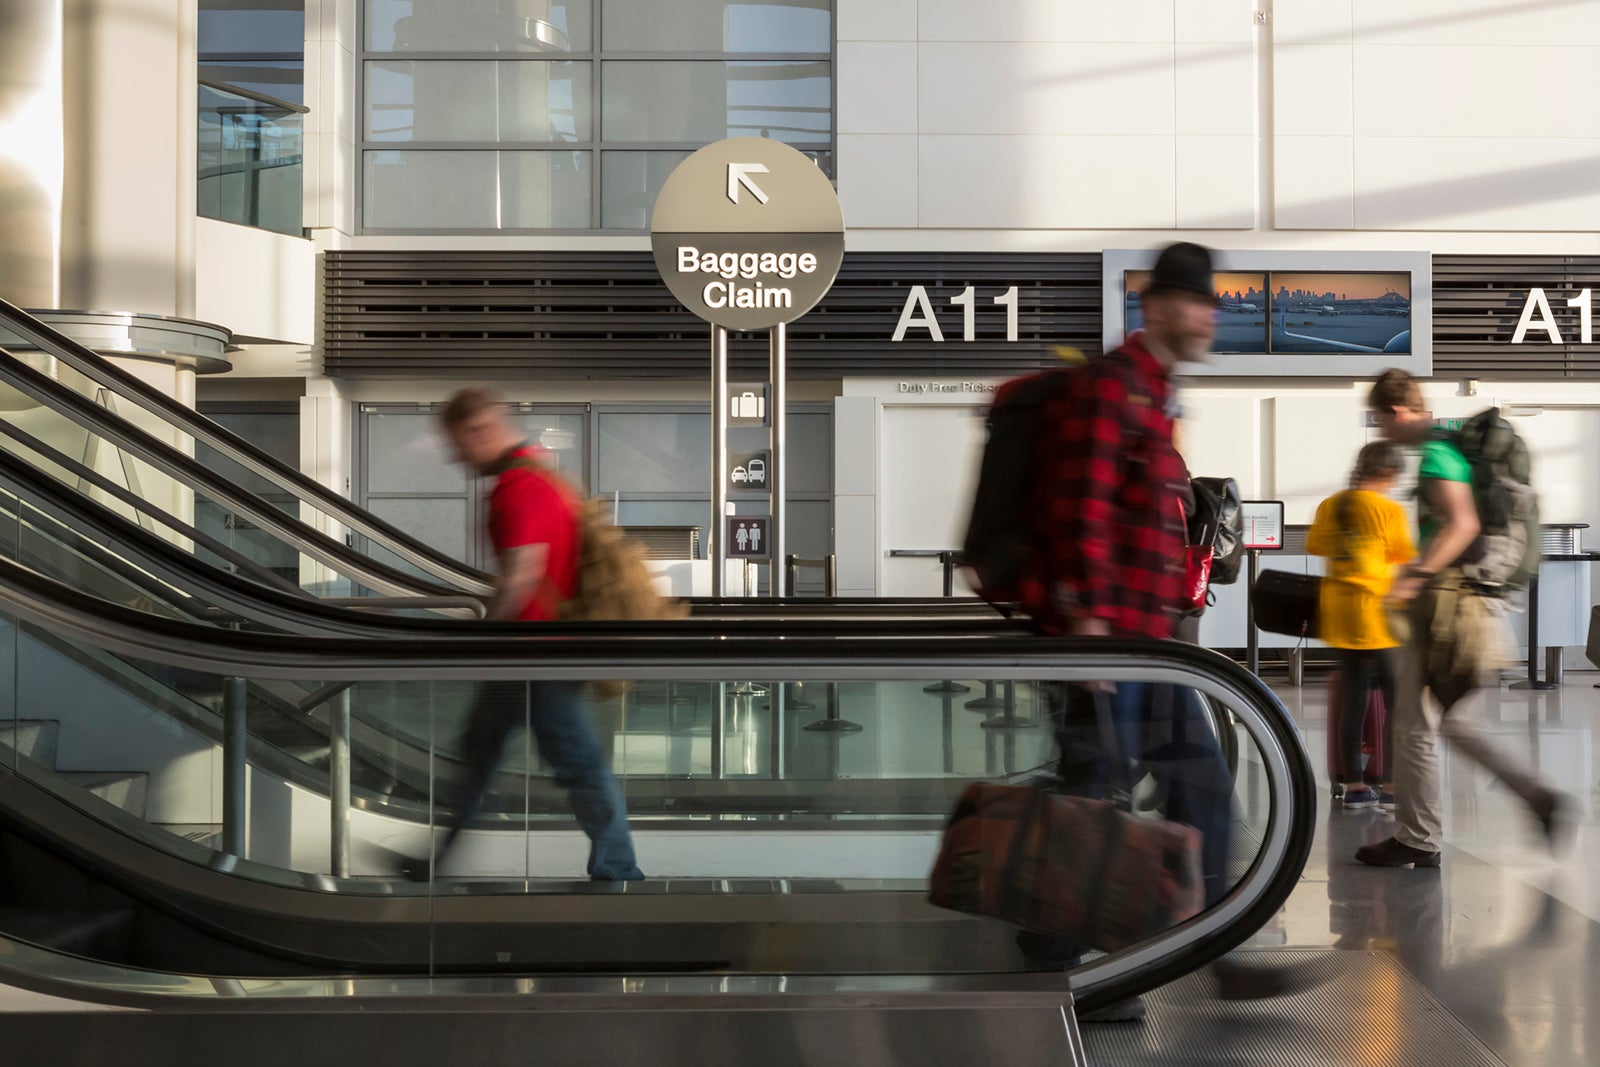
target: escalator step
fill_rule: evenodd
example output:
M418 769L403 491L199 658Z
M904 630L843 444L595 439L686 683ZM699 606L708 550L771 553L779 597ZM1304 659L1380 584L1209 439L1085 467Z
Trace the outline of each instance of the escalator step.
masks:
M58 774L64 779L142 819L146 817L148 806L148 772L137 772L63 771Z
M55 767L60 731L60 722L56 720L0 720L0 745L14 749L23 757L50 769Z

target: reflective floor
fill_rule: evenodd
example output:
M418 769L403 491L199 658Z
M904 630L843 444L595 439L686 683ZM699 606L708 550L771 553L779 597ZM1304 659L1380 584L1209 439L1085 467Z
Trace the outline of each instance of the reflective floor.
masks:
M1577 798L1585 809L1585 825L1571 854L1553 860L1536 837L1519 803L1468 761L1446 755L1448 794L1445 862L1441 871L1367 868L1351 858L1356 847L1392 833L1393 819L1374 810L1344 811L1325 802L1321 830L1303 881L1282 915L1252 942L1259 947L1319 947L1388 953L1492 1052L1514 1067L1572 1067L1600 1062L1600 833L1594 832L1596 732L1592 725L1600 709L1599 675L1570 673L1563 689L1537 694L1503 688L1477 695L1472 708L1507 746ZM1304 729L1307 746L1320 765L1326 742L1326 682L1313 676L1302 689L1275 686ZM1251 1017L1306 1015L1315 1007L1310 998L1288 998ZM1397 996L1393 986L1374 981L1368 995L1379 1012ZM1213 1052L1185 1062L1210 1063L1244 1062ZM1380 1049L1369 1048L1360 1064L1387 1063ZM1212 1022L1229 1014L1228 1007L1211 1001ZM1350 1028L1368 1026L1372 1016L1345 1019Z

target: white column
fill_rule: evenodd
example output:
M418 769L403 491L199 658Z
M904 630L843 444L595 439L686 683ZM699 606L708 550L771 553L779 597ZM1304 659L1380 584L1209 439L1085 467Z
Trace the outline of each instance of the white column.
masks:
M194 287L195 145L196 14L193 0L64 0L63 67L64 158L61 305L86 310L125 310L172 315L192 312Z
M62 75L62 0L0 0L0 297L24 307L57 307L61 242L60 225L63 173Z

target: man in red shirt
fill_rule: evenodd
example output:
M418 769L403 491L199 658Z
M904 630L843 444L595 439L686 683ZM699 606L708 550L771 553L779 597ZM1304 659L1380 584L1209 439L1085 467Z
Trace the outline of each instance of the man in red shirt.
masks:
M497 478L489 502L488 528L497 560L495 590L487 611L489 620L556 621L560 604L576 592L579 550L576 494L542 463L538 449L523 439L497 396L483 388L467 388L452 396L440 418L459 460L481 475ZM607 764L587 713L580 684L570 682L539 681L482 683L460 745L466 766L451 825L434 861L440 863L480 806L510 734L524 723L533 732L541 755L554 768L557 782L568 790L576 818L592 842L587 871L593 880L638 880L644 877L636 863L622 792ZM422 881L430 875L427 861L409 861L405 874Z

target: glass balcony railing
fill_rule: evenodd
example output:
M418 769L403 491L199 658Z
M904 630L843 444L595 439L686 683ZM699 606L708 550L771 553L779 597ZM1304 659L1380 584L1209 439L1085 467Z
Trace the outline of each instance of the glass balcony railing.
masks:
M303 228L303 115L309 111L306 107L235 86L201 80L198 89L197 141L198 145L198 214L203 217L299 236Z

